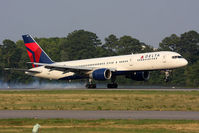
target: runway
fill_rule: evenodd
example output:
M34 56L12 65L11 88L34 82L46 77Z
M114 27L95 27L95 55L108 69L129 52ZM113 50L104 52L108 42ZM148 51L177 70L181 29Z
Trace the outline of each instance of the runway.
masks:
M37 118L46 119L55 118L74 119L85 119L89 120L98 119L158 119L177 120L199 120L199 112L176 111L89 111L69 110L63 111L57 110L0 110L0 119L19 118Z
M199 88L118 88L114 89L106 88L97 88L93 89L81 88L0 88L0 91L29 91L33 90L35 91L39 90L37 91L46 90L108 90L106 91L111 90L130 90L135 91L133 90L138 91L199 91Z

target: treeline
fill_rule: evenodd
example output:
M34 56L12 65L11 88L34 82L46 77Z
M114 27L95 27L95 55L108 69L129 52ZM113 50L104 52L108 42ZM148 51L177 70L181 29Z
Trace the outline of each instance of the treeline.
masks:
M164 78L164 74L160 71L155 71L151 73L151 77L149 81L145 82L138 82L127 79L120 77L116 80L121 83L135 84L166 85L188 86L193 87L199 87L199 35L196 31L192 31L186 32L178 36L175 34L165 38L160 43L158 49L155 49L151 46L139 41L139 40L130 36L123 36L119 38L112 34L105 38L105 42L103 44L102 42L95 33L83 30L77 30L69 34L63 38L54 37L56 38L34 38L40 45L47 54L55 61L63 61L84 59L88 58L110 56L117 55L121 55L135 53L140 53L156 51L175 51L179 53L189 61L189 65L183 68L175 69L172 74L172 80L165 84ZM28 83L32 82L36 80L42 81L43 79L36 78L26 75L22 72L18 71L5 71L2 69L7 67L12 68L31 68L31 65L26 63L30 61L22 39L16 42L6 39L0 47L0 77L2 82L13 83Z

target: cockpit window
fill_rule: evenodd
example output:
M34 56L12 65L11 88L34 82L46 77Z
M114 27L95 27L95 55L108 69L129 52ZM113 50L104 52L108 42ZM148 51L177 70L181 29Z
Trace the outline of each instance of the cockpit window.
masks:
M183 58L182 56L172 56L172 59Z

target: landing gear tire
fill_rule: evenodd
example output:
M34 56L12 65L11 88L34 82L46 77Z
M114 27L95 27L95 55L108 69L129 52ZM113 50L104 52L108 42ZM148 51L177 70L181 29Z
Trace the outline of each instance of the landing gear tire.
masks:
M165 81L166 83L170 81L169 78L165 78Z
M114 84L107 84L107 88L118 88L118 84L116 83L112 83Z
M85 87L89 89L94 88L96 88L96 84L94 82L93 84L93 79L89 79Z
M112 84L111 82L111 84L107 84L107 88L118 88L118 84L116 82L115 84L116 78L116 76L113 76L111 79Z
M89 89L93 88L96 88L96 84L86 84L86 88L91 88Z

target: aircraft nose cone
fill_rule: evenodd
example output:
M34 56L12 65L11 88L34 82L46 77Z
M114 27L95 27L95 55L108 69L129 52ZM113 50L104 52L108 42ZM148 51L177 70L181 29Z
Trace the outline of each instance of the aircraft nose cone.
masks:
M188 62L185 58L183 64L185 67L188 63Z

